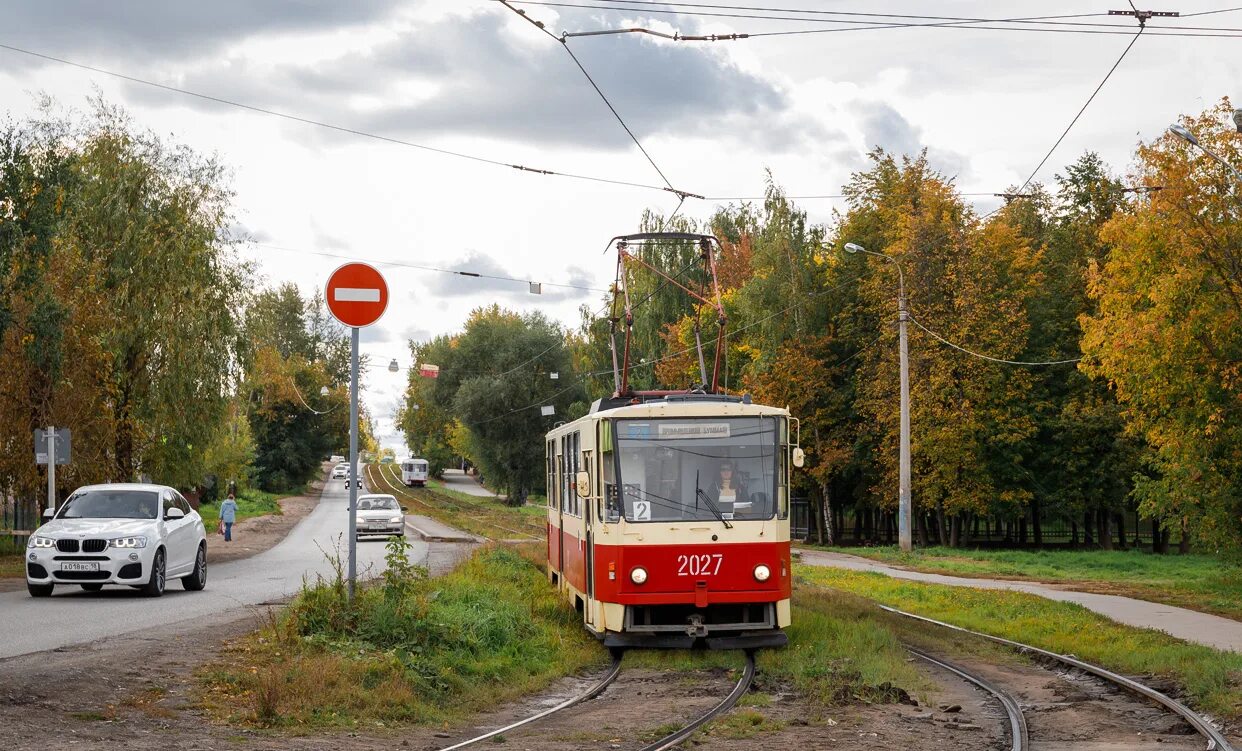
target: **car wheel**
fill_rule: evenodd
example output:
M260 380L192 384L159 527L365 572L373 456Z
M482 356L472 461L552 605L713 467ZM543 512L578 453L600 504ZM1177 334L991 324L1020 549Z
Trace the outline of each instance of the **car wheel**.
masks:
M28 583L28 590L30 595L37 598L44 597L50 597L53 592L55 586L53 583L43 584Z
M164 593L166 582L166 564L164 551L161 549L156 551L152 566L150 578L146 584L142 588L143 594L149 597L160 597Z
M103 585L98 583L88 583L80 585L83 590L90 592L94 592L102 590Z
M189 591L200 591L204 589L207 581L207 572L206 549L205 542L199 546L195 561L195 565L191 574L181 579L184 588Z

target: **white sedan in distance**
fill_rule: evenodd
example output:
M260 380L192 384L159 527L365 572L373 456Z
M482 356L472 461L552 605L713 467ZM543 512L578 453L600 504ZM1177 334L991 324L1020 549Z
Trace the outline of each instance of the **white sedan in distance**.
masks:
M331 475L331 479L345 479L348 475L349 469L347 464L338 464L333 469Z
M48 520L28 539L26 567L28 590L33 597L50 597L56 585L77 585L88 591L96 591L106 584L129 585L154 598L163 595L168 578L180 578L185 590L198 591L206 586L206 533L201 517L174 488L159 485L124 483L80 487L54 512L50 509L44 514Z
M405 535L405 519L404 514L407 509L399 504L395 496L382 494L359 495L357 502L356 533L358 537L369 535L400 536Z

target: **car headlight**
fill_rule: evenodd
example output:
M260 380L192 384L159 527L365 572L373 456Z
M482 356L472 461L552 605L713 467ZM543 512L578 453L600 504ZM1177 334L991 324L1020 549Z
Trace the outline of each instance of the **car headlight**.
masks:
M52 538L37 536L31 536L28 541L28 547L35 548L51 548L55 547L56 543Z
M390 519L390 523L400 523L403 521L403 517L399 516L395 516Z
M633 583L638 584L642 584L647 581L648 575L645 569L641 567L636 567L631 572L630 578Z
M118 538L109 540L110 547L129 549L138 548L145 548L147 544L147 538L142 536Z
M763 582L768 580L771 574L770 569L766 565L760 564L754 568L754 576L757 581Z

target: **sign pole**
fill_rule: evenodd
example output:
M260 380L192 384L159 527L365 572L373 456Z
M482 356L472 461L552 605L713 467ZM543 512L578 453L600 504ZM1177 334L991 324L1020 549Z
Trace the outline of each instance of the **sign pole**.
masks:
M350 414L349 437L349 477L347 481L349 494L348 535L348 602L352 604L355 596L357 573L357 505L361 480L358 468L359 378L359 350L360 328L373 324L384 314L388 299L388 287L383 277L375 268L363 263L347 263L338 268L330 275L325 290L325 298L329 311L337 321L351 330Z
M48 467L48 475L47 508L56 509L55 487L56 461L55 445L56 443L56 434L54 426L49 425L47 433Z
M358 486L360 482L358 471L358 404L359 372L359 327L351 327L351 376L350 399L350 451L349 502L349 523L346 531L349 537L348 584L348 599L351 604L354 600L356 576L357 554L357 540L356 527Z

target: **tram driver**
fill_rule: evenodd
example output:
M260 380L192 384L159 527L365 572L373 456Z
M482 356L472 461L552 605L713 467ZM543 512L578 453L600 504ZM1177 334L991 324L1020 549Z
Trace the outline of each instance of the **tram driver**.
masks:
M719 464L718 476L710 489L711 497L716 501L722 512L731 515L735 513L747 514L751 508L751 499L745 477L735 472L736 468L735 463L731 460L725 460Z

